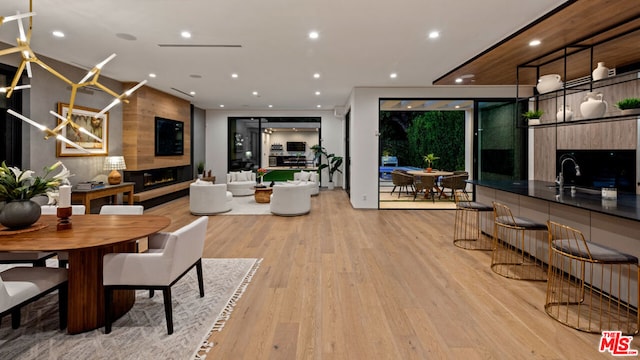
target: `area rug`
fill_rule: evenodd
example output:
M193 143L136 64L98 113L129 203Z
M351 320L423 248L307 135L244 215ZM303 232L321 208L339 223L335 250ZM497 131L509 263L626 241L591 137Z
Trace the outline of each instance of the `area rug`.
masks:
M231 205L232 208L231 211L218 214L219 215L271 215L269 203L256 203L254 196L239 196L233 198Z
M220 331L229 317L235 304L246 288L260 263L261 259L203 259L203 270L205 285L205 298L199 298L196 270L191 271L172 287L174 328L172 336L167 334L163 303L161 291L152 298L148 298L148 291L136 291L136 302L131 310L113 324L112 334L104 334L104 328L76 335L69 335L58 329L57 293L49 295L23 308L21 328L15 330L11 329L10 316L5 317L0 325L0 359L180 359L199 359L211 345L206 342L213 331Z

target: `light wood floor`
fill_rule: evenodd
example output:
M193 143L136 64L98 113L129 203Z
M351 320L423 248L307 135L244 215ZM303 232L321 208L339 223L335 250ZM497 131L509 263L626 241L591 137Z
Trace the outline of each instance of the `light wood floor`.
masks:
M511 280L495 274L489 269L490 253L464 250L452 245L454 211L396 210L357 210L352 208L344 191L323 191L313 199L310 215L297 217L257 216L211 216L204 256L264 258L262 264L223 330L211 338L217 343L207 358L218 359L558 359L578 359L613 358L598 351L600 335L583 333L561 325L543 311L546 283ZM171 231L196 218L188 213L188 198L182 198L144 212L172 216ZM637 350L640 340L636 339L631 346Z

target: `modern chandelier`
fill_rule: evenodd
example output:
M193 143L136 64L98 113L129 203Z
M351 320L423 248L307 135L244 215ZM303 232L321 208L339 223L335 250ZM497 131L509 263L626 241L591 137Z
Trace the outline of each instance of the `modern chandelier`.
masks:
M94 116L99 117L121 102L128 102L127 97L147 82L145 79L120 95L99 82L99 78L102 68L117 55L114 53L93 67L79 82L75 83L39 59L30 47L32 31L32 19L36 14L32 10L32 0L29 0L30 8L28 13L22 14L18 12L14 15L4 17L0 16L0 27L8 22L16 21L18 25L18 32L17 45L8 49L0 50L0 56L17 53L21 54L22 59L10 85L6 87L0 88L0 93L6 93L6 97L10 98L15 90L29 89L31 85L17 85L25 69L28 77L32 78L31 63L37 64L42 68L64 82L71 87L71 91L67 115L64 117L51 110L50 113L59 119L60 123L52 129L10 109L6 112L37 128L45 133L45 139L52 137L85 152L89 152L79 145L63 136L60 131L66 126L70 126L75 130L87 135L99 142L103 141L83 127L75 123L72 119L73 110L78 89L90 86L96 87L112 96L114 100ZM29 18L29 27L26 33L22 22L23 18Z

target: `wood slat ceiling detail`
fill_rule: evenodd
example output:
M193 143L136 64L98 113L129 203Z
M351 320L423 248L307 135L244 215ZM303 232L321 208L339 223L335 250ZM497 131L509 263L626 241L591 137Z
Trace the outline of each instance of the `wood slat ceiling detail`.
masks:
M464 75L473 74L474 78L466 78L463 83L467 85L512 85L517 83L535 85L539 75L557 73L563 75L563 81L588 76L597 62L604 62L608 68L619 68L640 62L640 2L636 0L574 0L567 3L541 18L495 46L482 53L433 82L434 85L455 85L455 79ZM518 71L518 66L525 64L540 66L538 75L535 68ZM542 40L542 44L536 47L531 47L527 44L534 39ZM566 48L570 44L586 46L586 51L576 47ZM565 74L565 67L563 58L565 47L568 54ZM593 49L593 65L589 46L597 44ZM614 40L608 40L627 32L631 32ZM533 61L546 54L550 54L543 58Z

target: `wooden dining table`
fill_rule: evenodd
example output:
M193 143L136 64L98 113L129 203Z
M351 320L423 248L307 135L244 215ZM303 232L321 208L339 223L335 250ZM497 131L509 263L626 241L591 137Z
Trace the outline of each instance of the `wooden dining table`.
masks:
M71 229L57 230L58 217L51 215L43 215L32 227L18 231L12 231L5 228L0 230L0 251L65 251L69 253L68 284L69 291L68 308L68 334L75 334L99 328L104 325L104 290L102 282L103 256L108 253L121 252L135 252L135 240L154 234L170 225L171 219L165 216L143 215L89 215L71 216ZM133 306L135 299L135 290L118 290L114 295L114 320L123 315Z

